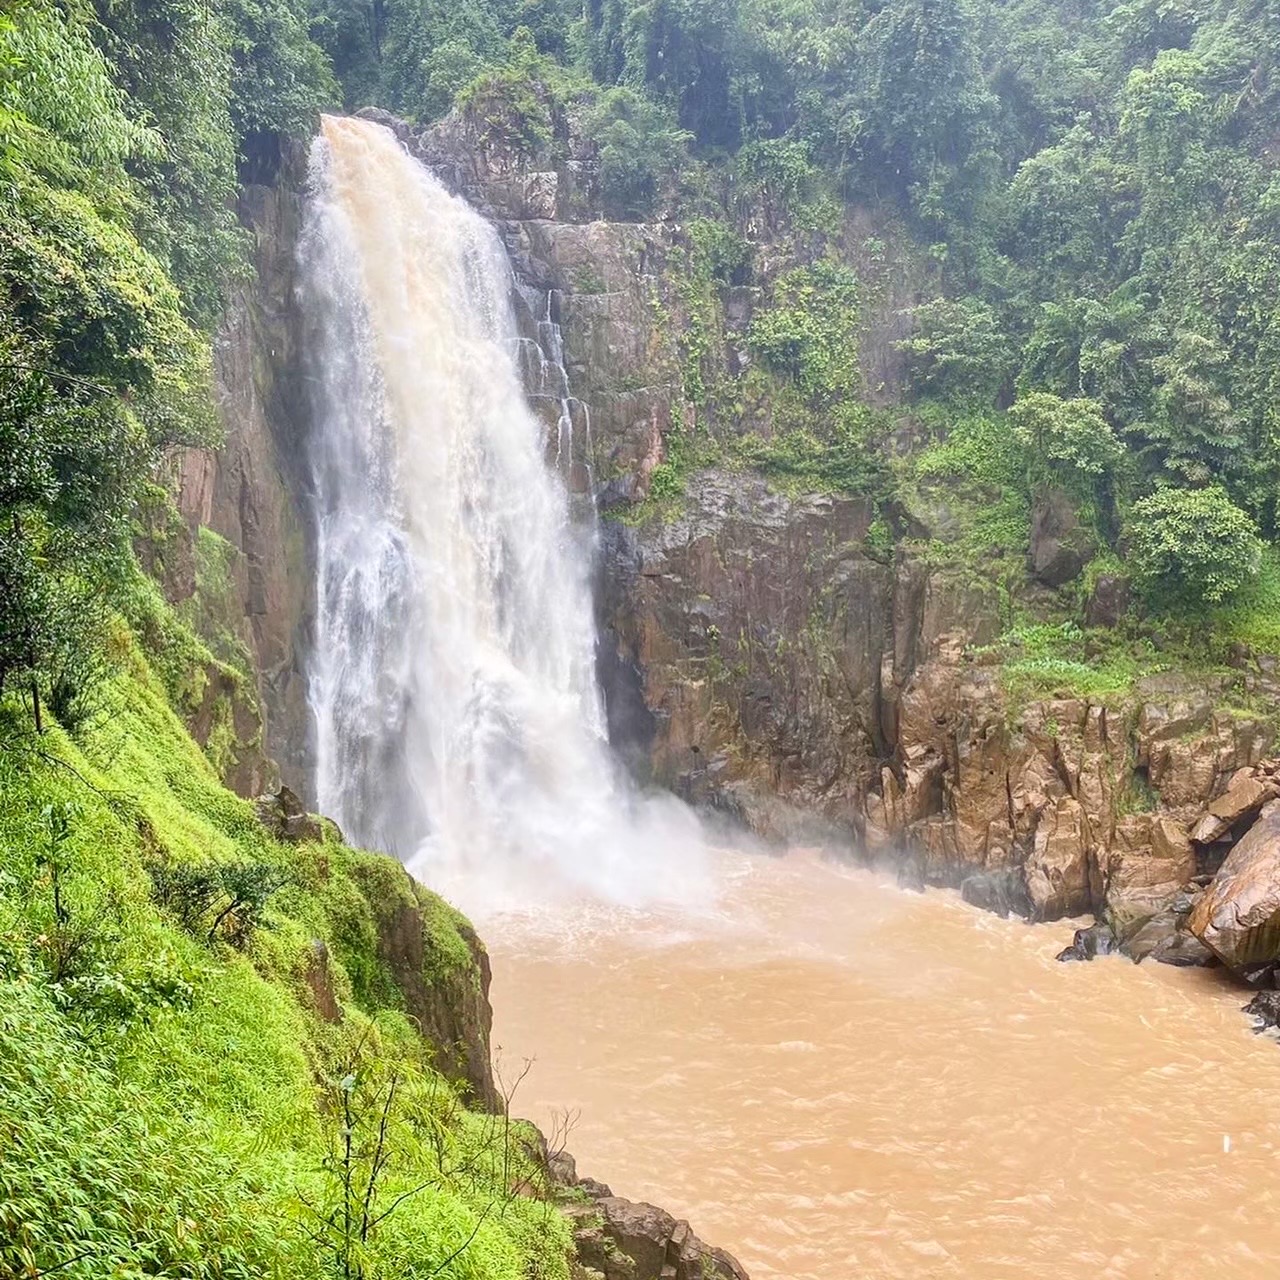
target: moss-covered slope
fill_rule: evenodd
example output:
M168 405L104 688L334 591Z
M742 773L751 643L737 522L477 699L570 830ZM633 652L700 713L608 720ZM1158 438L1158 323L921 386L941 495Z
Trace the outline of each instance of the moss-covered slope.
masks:
M538 1195L537 1139L499 1114L468 1108L492 1099L488 1068L484 954L466 922L387 859L347 848L327 823L311 828L321 839L285 845L268 833L251 804L227 791L168 703L163 685L130 635L122 630L103 717L74 741L55 726L37 738L14 700L0 708L0 1225L0 1277L91 1277L444 1276L485 1280L567 1276L568 1233L558 1213Z

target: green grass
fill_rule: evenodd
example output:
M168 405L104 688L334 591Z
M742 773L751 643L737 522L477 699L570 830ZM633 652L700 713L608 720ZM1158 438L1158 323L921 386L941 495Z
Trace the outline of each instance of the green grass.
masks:
M1230 602L1214 610L1210 618L1209 633L1219 645L1244 644L1256 653L1280 656L1280 550L1270 546L1263 555L1257 577L1243 588Z
M1093 702L1119 702L1131 694L1137 680L1167 667L1146 640L1134 640L1109 632L1083 630L1072 622L1025 622L1006 631L994 644L975 651L979 655L997 658L1001 682L1015 707L1038 697L1078 697Z
M511 1194L514 1182L534 1175L524 1132L466 1110L455 1087L434 1072L432 1051L401 1013L396 980L377 957L377 920L389 897L407 894L422 911L428 983L476 971L459 915L427 891L415 892L397 864L332 841L290 848L270 839L248 803L226 791L171 707L166 686L127 633L119 638L119 673L105 693L108 714L82 741L56 728L35 739L16 700L0 703L0 1116L0 1276L55 1273L70 1280L160 1276L198 1280L336 1276L334 1253L315 1241L317 1219L305 1204L331 1208L341 1192L333 1161L341 1080L357 1080L371 1107L357 1124L357 1162L368 1168L378 1106L396 1080L387 1169L373 1199L385 1208L402 1192L422 1187L388 1217L359 1254L366 1279L567 1280L568 1229L548 1202ZM291 882L270 899L257 932L238 938L186 929L155 901L148 866L158 860L174 865L261 864L286 871ZM318 939L328 946L331 991L345 1013L339 1025L321 1020L306 981ZM475 1232L473 1242L451 1263L446 1259Z

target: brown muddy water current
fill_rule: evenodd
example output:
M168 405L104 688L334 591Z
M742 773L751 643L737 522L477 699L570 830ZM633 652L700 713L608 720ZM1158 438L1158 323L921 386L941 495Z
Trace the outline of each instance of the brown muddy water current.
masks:
M906 893L870 874L799 855L778 859L730 855L720 861L721 898L712 911L635 913L567 905L539 918L497 917L482 922L494 965L495 1045L506 1078L535 1059L512 1108L550 1128L565 1109L579 1114L568 1144L583 1172L689 1219L703 1238L736 1252L755 1280L876 1280L883 1277L1045 1280L1280 1277L1280 1046L1251 1032L1241 993L1202 971L1181 971L1110 957L1087 964L1054 963L1072 928L1000 921L943 892Z

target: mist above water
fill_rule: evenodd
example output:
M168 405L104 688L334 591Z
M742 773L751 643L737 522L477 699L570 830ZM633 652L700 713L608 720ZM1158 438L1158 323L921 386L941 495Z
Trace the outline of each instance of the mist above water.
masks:
M520 902L553 886L566 886L625 902L686 893L698 882L701 843L695 818L675 801L637 797L621 779L607 746L601 695L596 682L590 576L593 529L573 522L564 480L556 468L573 421L563 414L552 439L531 410L520 382L511 266L495 230L406 153L391 132L371 122L326 116L311 156L310 192L300 260L314 424L310 458L315 488L318 579L315 647L308 678L315 732L317 802L354 842L395 853L431 885L455 892L469 906Z

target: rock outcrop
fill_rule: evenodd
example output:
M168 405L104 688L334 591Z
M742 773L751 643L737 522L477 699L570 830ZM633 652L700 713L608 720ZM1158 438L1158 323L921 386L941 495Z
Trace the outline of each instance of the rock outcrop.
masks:
M570 1195L562 1199L562 1210L572 1223L578 1263L574 1280L750 1280L740 1263L727 1251L704 1244L694 1233L688 1223L651 1204L630 1201L614 1195L609 1187L589 1178L579 1178L572 1157L560 1152L549 1164L552 1182Z
M280 786L276 791L264 793L256 798L255 807L259 821L276 839L290 843L309 841L321 841L324 837L324 820L315 815L308 813L296 793L286 786Z
M1227 966L1251 980L1269 979L1280 956L1280 800L1272 799L1264 806L1255 822L1231 850L1210 885L1189 913L1188 928Z
M399 992L404 1010L436 1050L436 1066L445 1075L465 1085L475 1103L492 1110L500 1105L490 1058L492 1011L488 996L492 976L488 953L471 924L444 901L414 880L403 868L384 857L357 855L350 872L374 911L376 961Z
M1050 489L1039 494L1032 512L1028 566L1033 576L1046 586L1057 588L1076 579L1097 550L1095 538L1081 521L1069 496L1060 490Z

